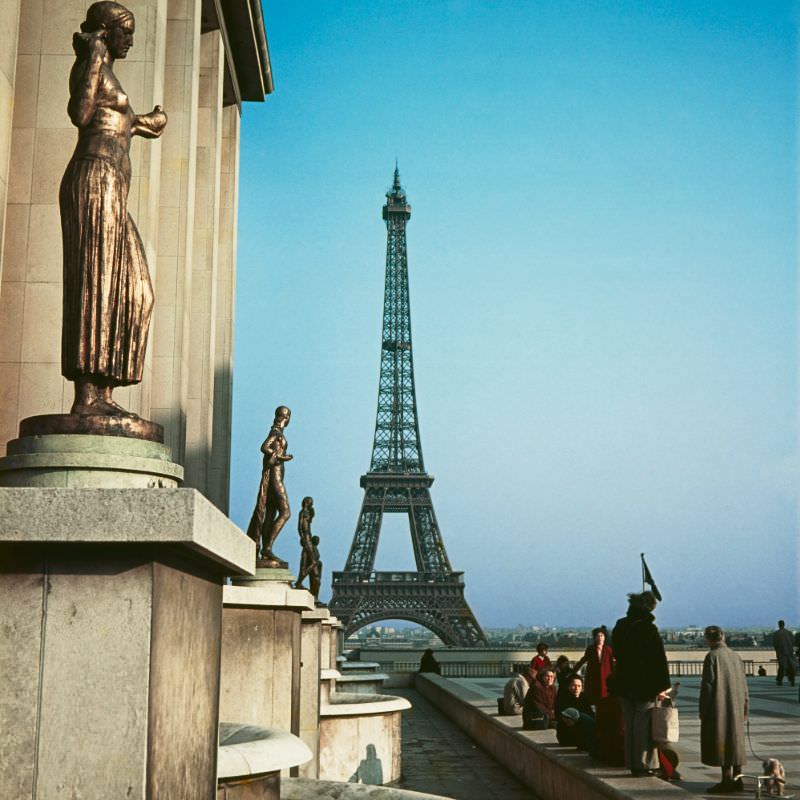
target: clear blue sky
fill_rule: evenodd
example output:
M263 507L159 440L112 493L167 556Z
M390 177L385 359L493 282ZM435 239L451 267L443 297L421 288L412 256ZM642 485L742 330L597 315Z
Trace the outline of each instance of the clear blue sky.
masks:
M468 600L483 625L611 623L624 612L626 592L641 589L639 553L643 550L665 599L657 614L660 624L800 624L797 589L797 5L789 2L590 2L269 2L263 5L275 80L275 95L243 110L231 517L246 527L260 475L260 447L278 403L292 407L286 480L294 512L275 549L297 567L296 515L303 495L314 495L328 598L331 570L344 568L363 494L357 481L369 466L377 396L385 249L381 209L396 157L413 210L408 235L416 380L425 466L437 478L431 491L450 561L465 574ZM414 566L407 523L396 515L386 517L376 567L395 570Z

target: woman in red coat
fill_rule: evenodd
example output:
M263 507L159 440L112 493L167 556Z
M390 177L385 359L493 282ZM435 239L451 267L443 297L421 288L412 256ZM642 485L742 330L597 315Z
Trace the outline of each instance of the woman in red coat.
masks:
M607 679L614 669L615 662L611 646L605 643L606 630L603 626L592 631L593 643L587 647L584 655L576 665L573 672L577 672L586 663L586 669L584 683L584 693L591 704L597 706L608 696Z

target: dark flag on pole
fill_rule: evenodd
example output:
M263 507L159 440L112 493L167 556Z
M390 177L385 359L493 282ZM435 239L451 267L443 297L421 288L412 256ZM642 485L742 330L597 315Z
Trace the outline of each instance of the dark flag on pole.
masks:
M658 602L662 601L662 597L656 585L644 558L644 553L641 553L643 589L645 584L649 585L650 589Z

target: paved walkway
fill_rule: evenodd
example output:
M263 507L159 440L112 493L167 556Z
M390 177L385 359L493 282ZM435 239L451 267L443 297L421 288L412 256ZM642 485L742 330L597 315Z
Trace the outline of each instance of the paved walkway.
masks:
M412 709L402 714L402 780L396 785L400 788L435 794L459 800L536 800L536 796L500 765L484 752L463 732L439 712L429 701L413 690L391 688L391 694L406 697L412 704Z
M747 745L748 760L744 767L745 774L761 774L761 759L768 757L777 758L783 762L787 776L787 792L800 797L800 706L797 687L778 686L773 678L747 678L750 697L750 741ZM684 779L676 784L692 794L704 796L706 788L719 781L719 768L706 766L700 763L700 723L697 713L700 677L683 677L677 703L680 715L680 743L675 747L681 759L680 771ZM497 678L461 679L451 680L492 700L501 694L506 679ZM752 797L754 792L749 791L742 795L732 795Z

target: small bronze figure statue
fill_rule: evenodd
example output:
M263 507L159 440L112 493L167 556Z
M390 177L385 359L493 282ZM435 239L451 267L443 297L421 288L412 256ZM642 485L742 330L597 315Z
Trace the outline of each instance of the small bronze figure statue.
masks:
M72 415L132 416L111 399L113 388L141 382L153 300L153 293L143 243L126 207L131 177L130 147L132 135L153 139L161 136L168 119L159 105L150 114L136 115L114 72L115 59L124 59L133 44L134 16L125 6L110 0L101 0L90 5L80 31L72 36L76 59L70 73L68 115L79 131L78 143L62 179L59 195L63 244L62 374L76 385Z
M306 588L301 584L308 575L310 584L310 591L316 600L318 600L322 571L322 565L318 548L319 537L311 534L311 526L315 513L313 506L313 498L305 497L302 502L302 507L298 519L298 532L302 549L299 572L295 585L297 589Z
M291 411L286 406L279 406L275 411L275 416L272 427L261 448L263 455L263 470L255 508L246 534L256 542L257 550L257 567L279 568L288 568L288 563L275 556L272 550L276 538L290 517L290 508L284 484L284 463L290 460L294 457L286 453L287 443L283 433L291 418Z

